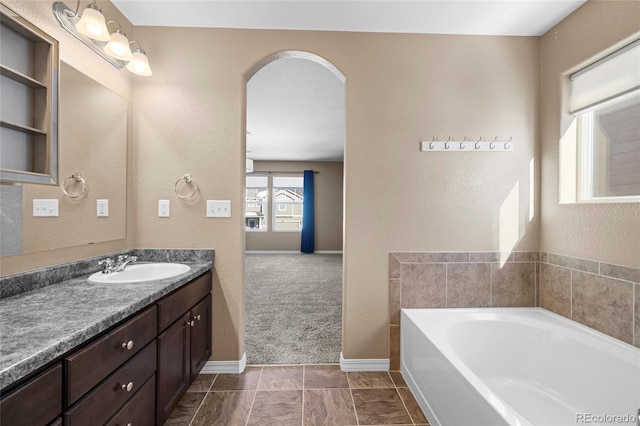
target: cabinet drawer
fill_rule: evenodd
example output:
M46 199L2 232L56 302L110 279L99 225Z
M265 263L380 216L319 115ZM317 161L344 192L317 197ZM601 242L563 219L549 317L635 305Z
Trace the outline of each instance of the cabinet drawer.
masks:
M209 272L195 279L170 295L162 299L157 303L158 311L158 332L161 332L169 326L209 293L211 292L212 274Z
M62 367L60 363L25 384L0 402L0 423L4 426L24 426L44 425L48 424L61 414L62 410Z
M65 414L65 425L69 426L82 425L94 425L103 424L129 400L136 392L154 373L156 369L156 344L154 340L123 366L118 369Z
M129 425L142 426L155 426L155 375L153 375L143 386L122 408L106 425L109 426L125 426Z
M74 354L64 359L67 370L68 387L67 392L67 406L71 405L108 375L125 361L133 356L157 335L156 323L157 315L156 306L148 309Z

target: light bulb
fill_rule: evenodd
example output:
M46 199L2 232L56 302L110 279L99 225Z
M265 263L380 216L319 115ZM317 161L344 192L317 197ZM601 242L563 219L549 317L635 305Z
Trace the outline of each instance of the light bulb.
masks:
M126 36L118 29L118 30L111 34L111 39L104 48L104 51L109 55L117 59L124 61L130 61L132 58L132 53L129 47L129 42Z
M96 5L92 3L84 9L81 19L75 24L76 28L83 34L92 39L102 41L110 41L110 35L106 25L105 18Z
M138 75L145 76L151 76L152 72L149 65L148 60L146 53L143 49L139 48L133 52L131 61L127 64L126 68L131 72Z

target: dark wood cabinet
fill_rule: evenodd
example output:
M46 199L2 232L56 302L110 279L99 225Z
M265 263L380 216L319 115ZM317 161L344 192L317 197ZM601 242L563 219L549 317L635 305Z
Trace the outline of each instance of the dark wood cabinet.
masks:
M7 396L3 396L0 405L0 425L5 426L22 426L45 425L54 421L62 412L62 367L60 361L54 366L37 376Z
M207 272L103 333L65 355L52 367L0 397L0 425L5 426L26 426L61 425L70 426L89 425L163 425L179 401L211 356L212 340L212 301L211 297L212 273Z
M193 323L190 342L191 346L190 365L190 382L193 382L211 356L212 344L212 298L210 294L191 310L191 314Z
M106 423L125 403L130 400L155 372L156 368L156 342L153 341L127 362L110 375L76 404L67 411L64 418L66 426L87 425L97 425Z
M125 361L133 356L157 336L157 308L153 306L123 324L80 350L65 358L65 362L67 381L67 404L70 405L74 403Z
M187 312L165 331L159 335L157 340L158 344L157 401L157 418L158 424L162 424L170 415L173 409L190 384L190 355L191 313Z
M106 426L151 426L155 425L155 403L156 385L155 374L142 387L122 408L114 417L110 419Z
M168 418L182 396L211 356L212 315L211 284L211 273L204 275L170 296L158 303L159 327L164 327L172 318L175 322L158 336L157 399L156 423L161 426ZM176 313L182 311L181 316L175 321Z

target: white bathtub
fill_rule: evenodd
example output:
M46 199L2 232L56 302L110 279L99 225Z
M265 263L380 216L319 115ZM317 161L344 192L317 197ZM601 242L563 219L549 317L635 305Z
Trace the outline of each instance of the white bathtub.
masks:
M639 349L545 310L537 308L484 308L480 309L403 309L401 316L401 367L403 375L432 426L441 425L495 426L500 425L541 425L560 426L595 424L640 426L640 353Z

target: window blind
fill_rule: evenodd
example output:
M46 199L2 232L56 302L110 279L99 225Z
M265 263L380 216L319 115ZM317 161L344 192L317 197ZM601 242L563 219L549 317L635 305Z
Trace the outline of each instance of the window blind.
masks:
M640 89L640 41L639 39L570 76L571 83L570 98L570 114L577 114L614 98Z

